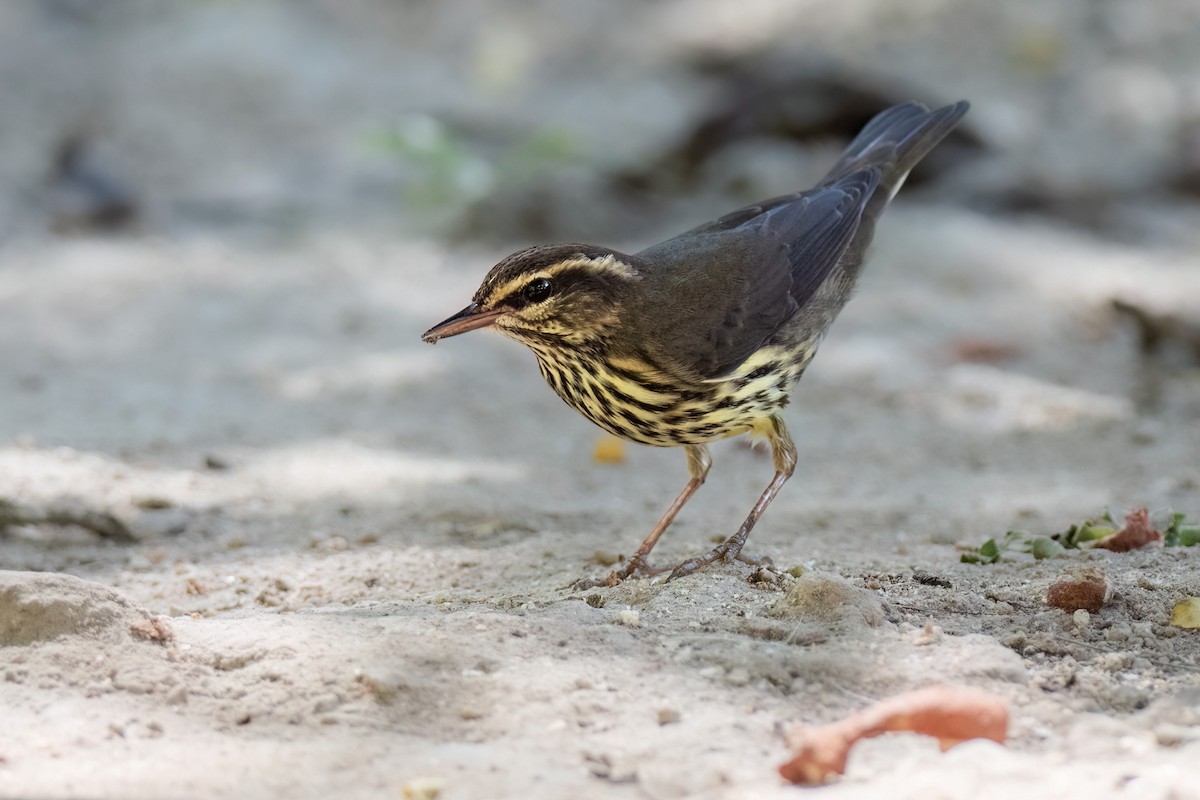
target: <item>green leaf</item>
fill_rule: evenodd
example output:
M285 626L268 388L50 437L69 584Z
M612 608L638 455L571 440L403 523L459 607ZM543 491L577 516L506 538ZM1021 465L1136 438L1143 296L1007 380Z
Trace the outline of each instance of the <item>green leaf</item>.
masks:
M1089 521L1087 521L1080 526L1075 539L1075 543L1094 541L1104 538L1115 533L1115 529L1111 527L1096 525Z
M988 564L997 562L1006 550L1012 550L1031 553L1036 560L1060 556L1065 550L1087 548L1091 543L1114 534L1117 530L1111 510L1107 510L1097 520L1087 519L1071 525L1064 531L1047 536L1016 530L1008 530L1004 536L989 539L976 550L961 554L962 563L977 563ZM1176 512L1169 515L1169 523L1163 530L1165 546L1200 546L1200 524L1185 525L1185 514Z
M1058 556L1066 550L1063 545L1049 537L1043 536L1037 536L1032 541L1030 551L1037 560Z
M1169 523L1163 532L1165 546L1193 546L1198 542L1196 530L1200 530L1195 526L1184 526L1185 514L1179 512L1171 513Z
M1177 530L1179 546L1189 547L1200 545L1200 526L1180 526Z

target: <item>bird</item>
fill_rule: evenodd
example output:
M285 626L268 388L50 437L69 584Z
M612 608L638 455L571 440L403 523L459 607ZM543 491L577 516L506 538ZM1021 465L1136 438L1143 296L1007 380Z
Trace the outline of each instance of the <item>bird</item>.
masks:
M431 344L472 330L491 329L526 345L533 352L542 376L563 401L611 435L645 445L684 448L689 480L632 556L595 585L614 586L634 576L649 577L669 570L668 582L716 563L741 559L745 542L767 507L796 470L799 454L782 416L793 387L809 365L830 326L853 292L878 220L915 165L955 128L970 106L965 100L933 110L916 102L892 106L873 117L843 151L826 176L812 188L749 205L631 255L597 245L574 243L532 246L507 256L488 271L468 306L423 333L422 340ZM682 508L706 480L712 464L709 443L743 434L770 444L775 473L739 529L709 552L664 569L650 565L649 554Z

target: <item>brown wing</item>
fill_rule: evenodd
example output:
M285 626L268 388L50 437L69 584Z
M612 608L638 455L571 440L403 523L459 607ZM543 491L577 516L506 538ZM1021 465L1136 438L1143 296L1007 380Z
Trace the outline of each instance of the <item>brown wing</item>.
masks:
M879 170L863 170L822 188L746 208L637 254L655 291L641 293L637 317L648 334L644 340L658 343L655 354L673 367L704 379L719 377L735 368L780 329L813 295L853 240L864 206L879 182Z
M660 355L678 369L707 378L718 377L735 368L809 303L836 271L837 278L805 321L805 337L825 328L847 300L873 233L874 222L913 166L950 132L969 108L964 101L932 111L914 102L882 111L852 141L818 188L742 208L639 254L657 271L642 293L637 319L650 333L644 340L661 342Z

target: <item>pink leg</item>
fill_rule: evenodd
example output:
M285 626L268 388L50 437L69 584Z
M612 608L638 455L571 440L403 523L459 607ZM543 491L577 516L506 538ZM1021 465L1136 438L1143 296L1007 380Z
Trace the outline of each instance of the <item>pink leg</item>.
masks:
M586 581L576 585L581 589L599 585L614 586L635 574L654 574L664 570L651 568L646 561L651 551L677 514L704 482L711 466L711 457L705 445L686 445L685 449L690 479L674 501L623 568L613 571L602 581Z
M728 561L738 558L751 531L767 507L795 470L797 455L794 443L780 419L774 417L770 439L776 471L773 478L738 531L707 554L687 560L676 566L667 579L669 581L696 571L718 560Z

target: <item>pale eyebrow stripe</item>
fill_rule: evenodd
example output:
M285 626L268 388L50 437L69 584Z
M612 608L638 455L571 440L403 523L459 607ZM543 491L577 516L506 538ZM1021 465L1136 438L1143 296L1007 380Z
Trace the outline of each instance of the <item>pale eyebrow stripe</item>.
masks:
M552 279L557 275L564 271L586 267L626 278L635 278L638 274L633 267L610 254L599 258L573 258L560 261L534 273L514 278L496 287L489 293L484 305L490 307L519 290L531 281L539 278Z

